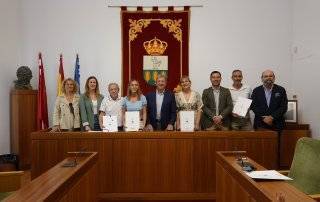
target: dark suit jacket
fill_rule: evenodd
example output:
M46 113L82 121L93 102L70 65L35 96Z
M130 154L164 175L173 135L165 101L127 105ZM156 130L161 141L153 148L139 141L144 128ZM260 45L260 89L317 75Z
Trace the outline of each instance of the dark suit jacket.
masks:
M164 94L163 102L161 108L161 119L160 121L162 130L166 129L167 125L170 124L174 125L176 120L176 107L175 96L170 92L166 90ZM156 100L156 92L150 92L146 97L147 101L148 123L152 125L154 129L156 128L157 124L156 115L157 111Z
M276 130L282 130L284 126L285 121L284 120L284 114L286 113L287 109L287 102L288 104L287 96L286 92L284 88L278 85L274 84L272 91L269 107L268 108L264 90L264 89L262 85L254 89L252 93L252 101L251 108L252 110L255 114L254 124L254 128L259 128L259 127ZM269 116L270 114L273 118L273 124L274 125L270 126L266 124L262 121L262 116Z
M209 128L213 125L213 121L212 119L216 114L216 107L214 95L212 86L211 87L204 90L202 96L203 106L202 111L203 111L201 119L201 125L203 129ZM230 91L226 88L222 87L220 87L219 102L219 112L222 117L223 126L225 127L229 127L230 121L230 115L232 111L233 107L233 105Z

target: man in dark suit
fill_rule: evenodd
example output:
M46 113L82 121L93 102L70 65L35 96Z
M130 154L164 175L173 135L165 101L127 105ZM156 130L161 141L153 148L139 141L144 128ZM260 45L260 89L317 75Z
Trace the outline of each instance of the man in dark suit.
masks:
M176 106L175 97L172 92L166 90L167 78L163 75L159 75L156 81L156 91L150 93L146 96L147 102L147 125L145 129L149 131L156 130L173 130L176 119Z
M264 84L260 86L255 88L252 93L252 99L251 110L255 113L254 126L255 129L261 129L261 128L274 130L281 131L284 127L285 120L284 119L284 115L287 110L287 105L288 101L286 92L284 88L278 85L274 84L275 78L274 72L270 70L265 70L262 74L261 78L263 83Z
M203 105L203 111L201 119L201 125L203 129L208 130L228 130L230 122L230 115L233 109L233 105L231 95L229 89L220 86L221 80L221 73L218 71L214 71L210 74L210 78L212 86L204 90L202 95Z

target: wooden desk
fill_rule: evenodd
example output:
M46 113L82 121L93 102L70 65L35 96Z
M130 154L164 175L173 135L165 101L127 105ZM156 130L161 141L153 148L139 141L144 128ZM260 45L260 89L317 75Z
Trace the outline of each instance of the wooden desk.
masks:
M215 152L229 150L247 150L249 155L267 168L276 168L277 148L277 136L275 132L269 131L261 131L257 132L251 131L215 131L211 132L201 131L189 133L188 132L165 132L99 133L58 133L36 132L32 134L32 165L31 174L33 179L66 157L66 152L82 150L99 152L98 167L100 196L105 199L128 199L132 198L144 200L156 196L161 199L181 199L194 198L215 199L216 188L215 181Z
M216 157L217 160L216 165L216 181L217 189L216 202L231 202L254 201L261 202L280 201L276 199L280 194L285 197L285 201L292 202L308 202L314 201L312 198L298 190L294 187L284 181L255 181L249 177L243 172L241 167L237 164L236 160L236 156L242 153L243 156L247 154L244 152L217 152ZM248 160L252 163L258 170L266 170L262 166L250 159Z
M12 195L11 195L4 201L8 202L25 201L23 202L32 201L63 201L67 202L90 201L97 201L97 162L98 156L96 152L85 153L78 154L77 161L77 166L73 167L62 167L62 165L69 161L73 161L75 157L69 157L35 179Z

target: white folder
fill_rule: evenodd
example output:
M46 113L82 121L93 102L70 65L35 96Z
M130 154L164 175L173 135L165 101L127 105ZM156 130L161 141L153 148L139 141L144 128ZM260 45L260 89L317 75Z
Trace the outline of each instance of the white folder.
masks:
M139 131L140 125L140 112L138 111L128 111L126 112L125 113L125 131Z
M181 111L179 112L180 120L180 130L184 132L190 132L194 131L194 127L195 113L194 111Z
M104 129L103 127L103 132L118 132L117 117L118 116L103 116L103 123Z

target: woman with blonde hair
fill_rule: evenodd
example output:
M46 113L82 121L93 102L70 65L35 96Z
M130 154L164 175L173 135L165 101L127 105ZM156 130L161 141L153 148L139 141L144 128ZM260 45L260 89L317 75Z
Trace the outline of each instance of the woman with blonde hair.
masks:
M63 81L62 87L62 91L63 95L57 96L55 103L55 105L53 115L53 126L51 131L53 132L58 131L79 131L80 129L80 124L79 101L80 97L77 93L78 89L76 82L72 79L68 78Z
M140 125L140 129L142 129L145 127L147 114L146 110L147 102L146 97L142 94L139 83L138 81L134 79L129 82L128 90L127 95L123 100L122 108L123 116L122 116L124 120L123 123L125 123L125 112L128 111L139 111L140 113L140 121L141 119Z
M181 91L175 94L175 96L177 107L177 130L181 129L180 128L180 111L194 111L195 118L194 129L196 130L200 130L200 121L201 113L202 113L201 109L203 105L201 97L199 93L192 90L191 89L191 81L189 77L190 76L181 76L180 81Z
M83 126L85 131L91 131L89 130L97 131L101 131L100 125L99 122L99 111L101 103L104 97L100 93L99 88L99 84L97 78L93 76L90 76L86 81L85 87L85 91L80 97L80 110L82 125Z

